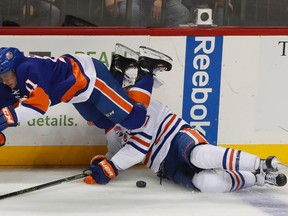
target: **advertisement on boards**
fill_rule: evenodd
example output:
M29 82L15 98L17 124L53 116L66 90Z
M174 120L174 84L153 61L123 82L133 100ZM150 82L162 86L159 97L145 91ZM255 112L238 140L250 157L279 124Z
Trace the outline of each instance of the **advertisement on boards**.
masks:
M193 127L197 129L206 136L207 140L212 144L216 145L217 143L218 124L220 91L220 86L222 63L222 56L223 36L187 36L185 68L183 104L183 118Z

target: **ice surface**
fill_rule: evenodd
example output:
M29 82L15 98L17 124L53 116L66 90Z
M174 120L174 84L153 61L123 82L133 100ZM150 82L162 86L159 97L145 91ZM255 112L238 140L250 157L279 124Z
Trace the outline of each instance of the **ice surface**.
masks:
M238 192L222 194L214 194L196 193L165 180L164 179L161 186L159 180L147 167L138 166L122 172L121 172L117 179L112 181L107 185L86 185L81 180L77 180L28 193L0 200L0 215L3 216L63 216L82 216L86 215L125 216L191 216L263 216L270 215L277 216L288 215L288 186L280 188L267 185L263 187L255 187ZM82 172L82 169L75 168L71 169L36 169L0 169L0 193L1 195L74 175ZM136 180L144 180L147 184L146 188L136 188Z

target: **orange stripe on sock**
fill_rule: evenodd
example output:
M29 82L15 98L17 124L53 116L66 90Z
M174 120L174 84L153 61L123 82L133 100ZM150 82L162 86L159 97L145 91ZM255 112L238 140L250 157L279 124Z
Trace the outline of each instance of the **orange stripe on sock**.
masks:
M149 96L151 95L148 95L142 92L135 90L131 90L128 92L128 96L133 100L133 102L137 103L141 103L147 108L149 106L151 97Z
M231 149L231 151L229 161L229 170L233 170L233 163L234 153L234 149Z
M237 182L237 186L236 186L235 190L239 190L240 184L240 179L238 175L238 174L233 171L231 171L235 177Z

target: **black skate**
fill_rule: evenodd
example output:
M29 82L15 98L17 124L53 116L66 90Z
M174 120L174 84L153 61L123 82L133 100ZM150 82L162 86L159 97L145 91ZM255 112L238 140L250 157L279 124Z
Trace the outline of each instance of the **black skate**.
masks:
M267 174L266 172L265 179L265 183L272 185L281 187L286 185L287 182L287 178L285 174L278 172L268 172Z
M110 67L110 71L113 75L120 74L120 76L123 76L123 80L122 87L133 86L136 81L138 74L138 53L131 49L121 44L117 43L115 46L115 54L112 55L111 65Z
M287 169L287 166L283 164L278 160L276 156L270 156L265 159L264 161L262 158L260 164L261 162L260 169L261 169L266 172L275 172L285 168Z
M287 179L286 175L278 171L284 168L288 169L287 168L287 166L283 164L278 160L276 156L270 156L265 159L261 159L260 163L260 167L256 172L256 176L257 182L256 180L256 185L263 186L265 183L268 184L281 187L287 184Z
M170 71L172 68L172 60L169 56L164 54L160 52L144 46L139 46L140 54L138 61L139 67L139 72L143 74L149 74L154 75L158 72L166 71Z
M138 61L137 63L138 57L138 53L131 49L121 44L117 43L115 46L115 54L112 55L110 70L112 74L119 73L125 74L125 72L131 68L136 69L138 68Z

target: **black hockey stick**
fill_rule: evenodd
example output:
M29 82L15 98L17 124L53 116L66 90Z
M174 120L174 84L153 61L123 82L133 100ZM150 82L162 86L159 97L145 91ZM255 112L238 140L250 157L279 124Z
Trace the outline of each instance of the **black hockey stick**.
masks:
M89 170L88 170L84 172L83 173L72 176L57 180L53 181L43 184L32 187L17 191L9 193L2 195L0 195L0 199L3 199L19 195L26 193L31 192L42 189L53 186L63 183L69 182L75 180L83 178L89 175L91 175L91 171Z

